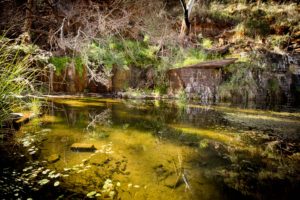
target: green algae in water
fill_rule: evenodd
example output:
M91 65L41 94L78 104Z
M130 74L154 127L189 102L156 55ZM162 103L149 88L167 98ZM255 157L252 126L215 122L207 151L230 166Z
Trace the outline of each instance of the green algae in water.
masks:
M255 197L285 197L296 193L298 187L290 187L300 182L297 178L299 163L296 158L299 153L299 145L293 140L281 140L282 131L275 127L284 126L289 127L288 134L296 134L300 128L297 122L297 113L280 112L229 108L222 106L213 106L209 108L197 105L190 105L183 109L168 103L148 101L125 101L110 99L103 99L74 98L70 99L54 99L54 112L49 113L40 119L42 126L34 127L29 124L23 127L17 136L21 141L25 142L24 148L36 150L34 146L40 146L40 152L33 159L41 161L43 168L37 178L50 178L52 183L43 184L43 191L50 195L55 191L55 198L62 195L66 198L72 193L75 199L89 198L154 199L236 199ZM93 152L74 152L69 149L73 143L85 143L94 145L97 150ZM37 144L22 139L27 137L22 131L30 132L32 128L31 135L45 134ZM270 121L275 125L267 130L258 123L249 124L249 119ZM60 159L54 163L43 162L51 155L60 155ZM275 190L270 189L270 185L274 186ZM39 190L34 193L39 194Z

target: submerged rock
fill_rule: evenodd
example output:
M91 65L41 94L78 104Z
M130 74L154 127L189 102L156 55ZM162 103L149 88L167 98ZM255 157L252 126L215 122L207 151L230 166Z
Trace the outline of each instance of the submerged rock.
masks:
M165 184L164 185L170 188L176 188L178 187L183 183L182 178L174 173L174 174L169 175L164 181Z
M47 158L49 159L47 159L49 163L54 163L60 160L60 155L56 154L52 154L52 155Z
M161 180L159 181L166 179L171 173L170 171L165 168L162 164L160 164L153 167L153 169L154 169L157 176L158 180Z
M92 152L96 150L95 146L93 144L79 143L75 143L71 145L71 150L74 151L88 152Z

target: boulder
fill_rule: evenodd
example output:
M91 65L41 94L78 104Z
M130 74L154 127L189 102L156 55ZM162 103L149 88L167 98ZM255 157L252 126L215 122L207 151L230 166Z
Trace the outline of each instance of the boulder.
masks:
M18 115L15 115L15 117L16 117L14 121L13 119L13 126L16 130L20 130L19 129L22 125L27 123L34 118L37 117L36 114L32 113L28 113L24 114L14 113Z
M49 159L47 159L49 163L54 163L60 160L60 155L56 154L52 154L52 155L47 158Z

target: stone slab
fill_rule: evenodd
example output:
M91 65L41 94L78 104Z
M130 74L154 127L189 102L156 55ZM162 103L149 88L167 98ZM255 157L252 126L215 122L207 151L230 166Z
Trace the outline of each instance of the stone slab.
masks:
M92 152L96 150L95 146L93 144L81 143L75 143L71 145L71 150L73 151L88 152Z

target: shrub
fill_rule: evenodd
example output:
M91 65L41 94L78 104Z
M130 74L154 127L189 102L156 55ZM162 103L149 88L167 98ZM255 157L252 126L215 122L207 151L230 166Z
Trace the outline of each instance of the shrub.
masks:
M255 37L256 35L263 36L267 36L270 32L270 27L269 23L266 18L266 13L263 11L259 9L253 12L245 22L246 34L252 37Z
M221 99L226 99L239 98L246 101L254 99L258 93L259 86L256 81L256 76L260 71L265 70L260 66L252 62L241 62L239 63L233 64L226 68L226 73L228 73L230 77L230 78L220 85L218 92Z
M109 40L103 41L98 43L94 42L90 45L87 51L87 56L86 54L87 59L98 64L100 64L109 69L110 69L114 66L125 68L132 66L144 68L157 65L159 62L158 56L155 54L158 50L158 46L149 45L146 37L144 41L125 40L123 39L110 38Z
M186 104L188 100L188 96L184 90L180 90L177 95L177 97L179 101L179 103Z

